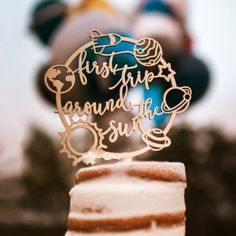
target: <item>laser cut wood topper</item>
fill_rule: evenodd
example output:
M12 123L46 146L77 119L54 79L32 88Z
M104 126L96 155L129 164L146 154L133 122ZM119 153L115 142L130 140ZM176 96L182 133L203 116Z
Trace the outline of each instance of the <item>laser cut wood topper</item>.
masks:
M61 152L67 153L68 158L72 158L74 166L81 162L88 164L94 164L98 158L103 158L104 160L133 158L150 150L157 151L169 146L172 143L167 135L177 114L185 111L189 105L191 98L191 89L188 87L178 87L174 77L175 73L172 69L170 64L163 59L162 49L158 42L150 38L145 38L138 41L130 38L123 37L117 34L103 34L98 31L92 31L90 36L91 41L80 48L71 55L64 65L56 65L51 67L45 74L45 83L48 89L55 94L57 110L65 130L60 132L62 148ZM111 98L104 102L88 101L82 103L69 101L64 104L62 102L63 95L70 92L74 86L87 87L94 76L100 80L111 80L107 89L109 92L118 91L118 95L117 99ZM141 102L135 103L128 101L127 96L130 89L140 85L144 86L147 91L151 83L161 83L163 80L167 85L160 106L152 107L154 101L153 98L143 99ZM141 149L123 153L116 153L107 151L108 146L103 143L105 136L111 143L115 143L120 136L130 137L133 133L137 133L144 145ZM102 129L97 123L92 121L94 116L103 116L108 112L112 112L117 109L121 109L125 112L132 112L133 116L132 121L132 127L128 127L128 124L117 123L115 120L111 120L107 129ZM85 129L93 135L93 142L90 149L83 152L78 149L72 140L73 134L81 129ZM157 127L148 129L143 127L142 120L145 119L151 120L164 114L168 114L169 118L164 126ZM173 105L167 98L176 91L181 95L181 99ZM130 59L128 64L123 58L127 57Z

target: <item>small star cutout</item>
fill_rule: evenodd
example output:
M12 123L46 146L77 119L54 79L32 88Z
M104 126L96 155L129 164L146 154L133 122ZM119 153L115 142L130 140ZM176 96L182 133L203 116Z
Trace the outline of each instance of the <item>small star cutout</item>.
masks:
M172 70L171 65L169 62L168 64L164 65L159 65L159 72L158 77L162 77L163 78L168 82L170 81L172 77L176 74L174 70Z

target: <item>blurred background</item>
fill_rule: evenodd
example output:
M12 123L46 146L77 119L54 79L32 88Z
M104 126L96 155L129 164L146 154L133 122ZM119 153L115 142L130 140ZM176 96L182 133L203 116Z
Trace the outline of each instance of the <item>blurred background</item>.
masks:
M71 0L63 1L17 0L1 2L0 15L0 53L1 76L0 97L1 126L0 139L0 235L6 236L15 235L41 235L59 236L65 234L69 202L68 192L73 184L73 176L76 170L72 169L70 161L58 154L59 146L57 133L62 127L57 115L53 111L54 100L42 84L42 76L49 66L56 63L63 63L74 50L88 41L88 35L91 29L98 29L103 32L112 32L137 38L152 37L158 40L163 47L165 60L170 61L176 73L177 84L191 86L193 93L193 99L189 111L179 116L171 133L172 146L159 153L151 153L145 160L183 161L186 165L188 180L188 187L186 195L187 209L187 236L200 236L219 235L232 236L236 235L236 108L236 81L233 73L236 63L234 58L236 37L235 25L236 21L236 2L232 0L223 1L217 0L204 1L200 0L106 0ZM139 88L132 96L152 97L161 94L164 86L154 84L148 92ZM86 91L86 95L102 97L103 89L96 94L92 91ZM75 90L69 99L75 99L80 96ZM155 125L165 122L164 118L155 121ZM104 93L104 99L108 96Z

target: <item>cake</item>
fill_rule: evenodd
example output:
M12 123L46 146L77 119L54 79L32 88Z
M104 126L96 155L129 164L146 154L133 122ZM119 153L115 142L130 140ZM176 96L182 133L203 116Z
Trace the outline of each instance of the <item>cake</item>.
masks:
M68 230L65 236L106 236L110 235L121 236L185 236L185 205L184 194L186 186L185 166L181 163L159 162L122 162L114 164L109 164L86 168L79 170L75 177L76 184L70 192L71 201L68 222Z

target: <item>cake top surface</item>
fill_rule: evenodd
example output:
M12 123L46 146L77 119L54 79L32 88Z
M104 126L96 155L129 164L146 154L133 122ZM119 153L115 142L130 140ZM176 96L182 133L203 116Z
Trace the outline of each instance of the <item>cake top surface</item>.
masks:
M112 164L107 164L80 169L75 176L75 182L78 184L85 181L90 180L101 177L115 175L126 175L128 176L151 180L156 180L170 182L186 182L185 167L183 163L175 162L157 162L129 161L125 161Z

